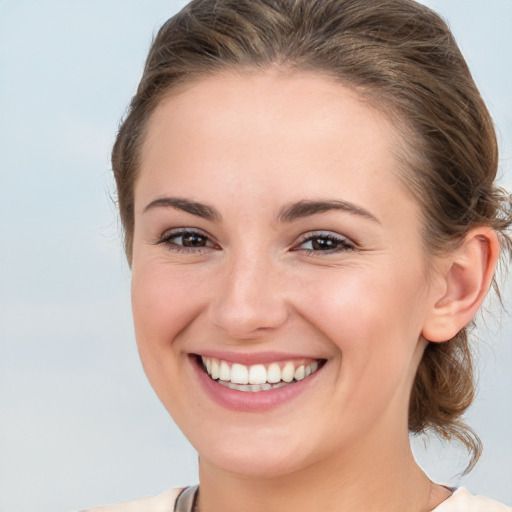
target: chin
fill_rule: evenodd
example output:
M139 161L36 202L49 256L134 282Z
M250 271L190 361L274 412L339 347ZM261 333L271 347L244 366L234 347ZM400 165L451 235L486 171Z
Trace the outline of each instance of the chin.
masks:
M250 478L279 478L300 471L314 464L322 454L313 449L320 446L317 442L304 442L308 437L305 433L310 432L309 439L314 441L315 436L310 427L304 430L294 421L295 428L284 428L278 425L274 428L268 426L256 425L252 428L236 428L232 425L216 431L223 435L211 435L207 438L191 440L199 455L200 460L204 460L210 467L215 467L228 473ZM214 434L213 430L209 433Z
M252 449L238 449L227 446L225 450L210 450L203 457L200 453L199 459L207 461L209 465L213 466L227 473L249 478L276 478L293 473L301 469L305 464L305 460L297 460L297 452L293 453L278 452L268 448L263 448L256 446Z

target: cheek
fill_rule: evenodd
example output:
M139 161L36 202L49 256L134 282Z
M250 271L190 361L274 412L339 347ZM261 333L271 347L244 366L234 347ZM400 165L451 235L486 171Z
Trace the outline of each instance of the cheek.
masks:
M420 269L409 269L395 265L380 265L378 270L372 267L346 268L336 273L332 271L317 275L315 281L301 282L301 288L309 291L301 306L303 315L338 348L341 354L341 362L346 378L370 383L378 379L389 383L392 375L399 380L408 369L420 336L423 320L425 295L422 291L426 283Z
M187 381L187 375L184 370L188 356L184 349L181 336L191 325L202 309L200 297L194 284L199 284L186 273L170 271L167 265L160 265L149 262L143 266L135 262L132 268L132 307L136 338L140 359L148 379L160 399L170 414L178 422L183 412L187 410L187 394L183 393L182 384Z
M359 338L358 333L375 331L385 333L388 329L401 331L421 328L420 316L423 309L425 281L423 274L418 270L403 268L394 268L399 265L388 265L380 263L376 265L360 265L337 269L328 269L324 272L318 271L309 275L305 273L297 282L296 294L303 294L300 303L304 313L312 322L325 329L332 326L336 338L338 334L347 333L352 338Z
M422 309L418 302L417 295L422 283L412 277L402 280L389 274L384 277L376 277L372 272L373 278L346 279L331 293L320 293L313 299L318 311L314 325L339 348L339 378L333 391L337 403L345 404L341 411L349 411L353 420L352 425L358 425L357 429L352 431L352 435L358 436L358 429L372 428L377 418L392 416L402 417L406 414L410 391L417 366L422 313Z
M134 265L132 275L132 305L135 329L137 342L143 363L146 364L148 358L153 357L160 359L161 354L170 350L175 350L175 340L197 314L201 307L201 302L194 288L194 281L188 273L171 272L163 266L150 263L144 266Z

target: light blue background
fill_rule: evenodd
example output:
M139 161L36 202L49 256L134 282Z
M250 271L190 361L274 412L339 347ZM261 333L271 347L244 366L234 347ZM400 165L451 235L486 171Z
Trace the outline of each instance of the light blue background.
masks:
M186 2L167 0L0 0L0 512L61 512L158 493L168 488L196 482L196 456L152 393L138 361L131 324L129 298L129 272L122 253L108 153L119 121L137 84L151 37L160 24ZM471 475L461 480L453 476L464 466L462 452L432 442L429 457L417 442L416 450L432 478L471 489L512 503L512 321L499 313L480 333L482 339L477 343L481 372L481 391L468 417L487 447L483 459ZM448 18L498 126L500 139L503 183L512 183L512 65L512 0L434 0L427 2ZM512 307L510 282L507 286L508 306Z

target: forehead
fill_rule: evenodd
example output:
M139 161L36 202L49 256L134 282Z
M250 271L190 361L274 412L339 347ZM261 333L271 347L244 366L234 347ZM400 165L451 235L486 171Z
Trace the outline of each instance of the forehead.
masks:
M333 192L333 186L341 193L351 195L352 200L375 202L385 186L388 193L394 194L402 188L400 180L396 179L400 138L390 120L381 112L373 108L353 90L328 77L313 73L286 74L275 70L242 74L225 74L204 78L174 91L159 104L148 123L146 139L142 148L140 176L136 188L136 203L142 195L147 202L151 195L177 193L186 194L186 190L178 190L181 186L211 192L212 187L221 188L228 183L239 195L245 192L252 195L275 190L277 195L287 194L290 201L302 199L303 195L318 196Z
M341 145L348 134L340 132L340 121L350 118L350 131L364 133L366 141L390 148L396 144L397 139L393 124L383 113L373 108L354 88L349 87L330 77L312 72L282 72L276 68L264 71L248 71L244 73L226 73L204 77L194 82L180 85L162 100L149 120L145 148L151 147L155 134L164 135L163 130L169 135L177 136L187 130L197 135L206 135L210 131L209 137L220 128L239 128L233 135L233 141L244 136L265 141L280 136L280 143L291 137L297 138L306 134L308 139L336 140Z

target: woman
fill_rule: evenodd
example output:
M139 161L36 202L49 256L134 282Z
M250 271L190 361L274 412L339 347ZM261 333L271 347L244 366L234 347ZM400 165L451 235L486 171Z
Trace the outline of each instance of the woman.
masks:
M410 0L195 0L162 27L151 48L144 74L114 147L113 161L128 258L132 268L132 298L137 341L144 368L161 401L199 453L200 487L172 490L160 496L100 510L264 511L506 511L504 504L432 483L416 464L409 445L409 432L432 430L444 438L461 441L471 455L470 469L482 451L477 435L460 420L474 394L467 330L492 283L500 251L510 249L508 230L512 221L509 196L494 185L497 165L497 147L492 121L446 24L432 11Z

